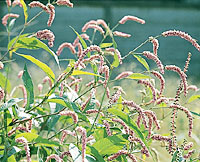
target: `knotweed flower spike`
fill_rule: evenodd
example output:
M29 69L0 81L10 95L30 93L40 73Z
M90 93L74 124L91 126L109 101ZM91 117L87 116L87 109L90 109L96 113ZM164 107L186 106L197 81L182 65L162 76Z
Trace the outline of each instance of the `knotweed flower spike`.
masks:
M62 152L60 156L61 159L65 158L63 157L66 156L70 156L71 158L71 155L69 151L64 151L66 152Z
M20 16L18 14L8 13L10 14L6 14L2 19L2 23L5 27L7 24L7 20L10 18L18 18Z
M102 112L97 111L99 110L93 109L89 109L91 110L87 110L86 113L87 114L91 114L100 112L98 113L103 117L104 117L104 113ZM100 105L99 104L99 106L100 106Z
M176 36L181 37L181 38L186 40L190 42L190 44L191 42L193 46L199 51L200 51L200 46L194 38L193 38L188 34L182 31L174 30L168 30L170 31L166 31L161 34L165 37L172 36Z
M52 4L48 4L47 6L49 9L49 18L47 24L49 26L51 26L54 20L55 16L55 8Z
M60 143L63 144L64 140L67 135L76 136L76 134L73 130L73 132L69 130L63 130L62 133L61 139Z
M18 76L18 78L21 78L24 72L24 70L20 70L22 71L19 71Z
M188 120L189 118L189 129L188 136L191 137L193 126L193 118L191 112L186 108L182 106L173 104L174 105L170 105L170 108L173 108L178 109L184 112L185 112L185 115L186 113Z
M159 96L161 96L165 88L165 80L163 76L158 72L156 71L152 71L151 73L160 80L160 89Z
M14 6L19 5L21 8L22 6L22 5L20 1L21 0L14 0L12 3L12 7L16 7Z
M59 96L62 97L64 92L64 84L63 81L60 85L60 91Z
M127 38L132 36L129 34L117 31L115 31L112 33L116 36L123 37Z
M76 84L80 83L82 80L82 78L78 79L76 79L69 84L70 88L71 87Z
M157 130L159 130L161 128L156 116L156 115L153 111L147 110L145 110L144 113L148 115L152 118L154 123L155 123Z
M133 74L134 73L130 71L126 71L124 72L123 72L116 77L115 80L117 80L125 78Z
M76 113L72 111L63 111L59 113L61 116L71 116L72 117L75 124L79 123L78 122L78 117Z
M194 149L190 151L189 151L187 155L186 153L183 157L186 159L190 158L191 156L195 151Z
M188 150L193 147L193 142L189 142L189 143L185 145L183 149L186 150Z
M105 125L106 131L108 136L112 136L112 132L111 132L109 123L105 120L103 120L103 124Z
M40 2L38 1L31 1L33 2L29 3L29 7L31 8L38 7L45 11L45 12L49 14L50 12L49 8Z
M38 87L39 93L42 93L43 85L42 84L38 84Z
M188 87L187 80L187 75L178 67L174 65L168 65L164 68L167 70L170 70L178 73L180 77L182 80L183 85L184 89L184 94L186 97L187 93L187 85Z
M0 61L0 70L4 68L4 64Z
M120 64L122 64L122 59L121 54L119 50L114 48L106 48L105 50L108 52L112 52L117 54L119 61ZM114 55L114 54L113 53L113 55Z
M80 38L77 36L72 45L75 47L79 44L79 42ZM89 36L88 35L84 33L84 34L79 35L84 39L87 40L89 40Z
M24 98L24 102L22 107L25 107L27 103L27 96L26 87L25 89L24 85L19 85L18 87L22 90Z
M70 0L58 0L56 1L57 5L65 5L69 7L73 8L73 3L70 2Z
M186 73L188 69L191 58L191 56L192 56L190 52L188 54L187 60L186 60L183 72L185 72Z
M91 20L85 24L82 28L82 32L86 32L86 30L87 30L89 25L97 25L97 22L95 20Z
M138 83L140 84L144 84L144 85L149 87L151 89L153 97L153 98L154 103L157 99L156 94L156 90L154 86L152 85L150 81L146 80L139 80Z
M44 84L48 81L50 89L52 87L52 83L51 79L47 76L43 79L43 82L42 83Z
M101 25L105 28L103 29L107 29L105 30L109 29L108 25L106 23L103 19L99 19L95 22L99 25Z
M159 43L157 39L152 37L149 38L153 45L153 51L154 55L158 56L157 55L157 52L159 47Z
M31 162L30 150L28 145L28 141L25 139L27 138L21 137L17 138L15 141L18 143L20 143L24 145L24 147L26 154L27 162Z
M143 55L149 59L153 60L157 65L160 70L161 73L164 74L164 67L162 63L157 56L156 56L150 52L149 51L145 51L144 50Z
M52 155L48 156L45 162L49 162L51 159L55 159L56 162L63 162L63 161L59 156L55 154L50 154Z
M104 31L100 26L92 24L90 24L84 29L85 33L89 28L95 29L93 30L97 30L103 35L105 32Z
M82 127L77 127L76 130L77 131L81 133L82 135L82 162L86 161L84 160L86 155L86 137L87 139L86 129Z
M6 0L7 6L9 6L10 8L11 4L11 0Z
M138 23L145 24L145 20L139 18L135 16L130 16L129 14L128 16L124 16L119 22L119 24L125 24L126 22L126 21L130 20L138 22Z
M15 128L14 128L8 132L8 136L9 136L13 135L16 131L17 130L18 130L26 132L30 132L30 130L25 127L19 126Z
M156 104L158 105L164 102L166 104L170 103L169 102L169 99L165 97L159 97L161 98L157 99Z
M129 128L124 121L120 119L112 118L112 121L115 122L119 123L124 129L126 134L129 134Z
M104 86L105 88L107 84L109 79L109 67L106 65L105 64L102 68L102 72L101 70L100 73L104 73L105 75Z
M59 47L56 53L58 56L59 56L65 47L69 48L74 55L76 52L76 51L73 45L70 43L64 42L66 43L62 43Z
M123 91L121 87L120 86L110 98L109 103L110 104L116 103L119 98L121 95L122 91Z
M36 37L42 40L48 40L48 45L51 47L53 47L54 43L55 37L52 31L45 29L46 30L41 30L36 33Z
M111 161L117 158L121 155L127 155L132 161L133 162L137 162L137 161L136 157L132 154L128 153L128 151L124 150L119 150L118 152L108 157L108 161Z
M196 85L191 85L187 87L187 91L190 90L198 91L199 90Z

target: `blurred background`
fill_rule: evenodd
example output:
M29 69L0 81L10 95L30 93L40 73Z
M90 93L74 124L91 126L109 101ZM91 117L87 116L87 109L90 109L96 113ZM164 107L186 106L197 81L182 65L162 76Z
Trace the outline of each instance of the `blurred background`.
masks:
M150 36L155 36L160 34L164 31L171 29L181 30L187 32L195 39L200 40L200 0L97 0L99 1L91 0L71 0L74 4L74 8L62 7L56 7L56 19L51 27L47 27L46 23L48 18L48 14L44 13L35 21L30 25L25 32L31 33L45 28L52 30L56 36L55 44L52 49L56 51L59 45L64 42L72 42L77 37L70 27L71 26L80 33L83 25L89 20L104 19L109 24L111 28L114 27L121 18L126 15L134 15L146 20L146 24L142 25L135 22L128 22L124 25L120 25L116 30L131 34L133 36L129 38L115 38L119 49L122 55L126 55L129 51L133 49ZM192 59L188 73L189 77L194 79L196 82L200 77L200 53L188 42L180 38L172 37L165 38L161 37L159 40L160 45L158 53L160 58L164 64L174 64L183 67L189 51L192 53ZM0 50L2 54L6 50L7 40L7 36L5 28L1 23L0 25ZM22 27L24 20L23 15L17 20L14 28L12 34L15 37ZM0 0L0 17L7 13L7 7L4 0ZM61 54L61 58L69 58L73 57L68 49L64 49L65 52ZM29 17L33 17L41 9L35 8L29 10ZM48 58L45 54L41 55L39 51L33 51L42 57L44 57L46 62L49 63L53 61L52 58ZM137 52L141 52L144 50L152 50L152 46L150 42ZM22 9L17 6L11 11L15 13L22 13ZM101 37L97 34L96 40L93 42L98 44ZM133 62L134 57L125 60L129 63ZM90 29L88 34L92 35L92 30ZM48 1L40 1L45 4ZM25 1L28 3L31 1Z

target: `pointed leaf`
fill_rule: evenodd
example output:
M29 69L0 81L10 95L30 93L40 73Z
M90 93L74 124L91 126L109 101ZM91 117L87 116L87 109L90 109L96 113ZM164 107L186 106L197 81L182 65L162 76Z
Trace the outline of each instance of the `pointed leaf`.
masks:
M53 83L55 79L55 76L53 72L50 67L47 66L47 65L40 61L29 55L17 54L18 55L23 57L32 62L44 71L49 77L52 81Z
M1 88L5 90L5 86L6 87L6 91L9 93L11 90L11 85L9 80L1 73L0 74L0 87L3 87ZM6 85L7 83L7 87Z
M149 79L152 77L139 73L134 73L129 76L126 78L133 79Z
M119 59L115 51L114 56L114 60L112 64L113 67L118 67L119 65Z
M26 64L25 63L23 75L22 77L24 84L25 87L27 92L27 103L25 108L26 110L30 109L30 104L34 103L34 92L33 83L31 77L28 72Z
M15 139L20 138L18 137L22 137L26 138L28 142L31 142L37 138L38 138L38 135L34 133L19 133L21 134L16 135Z
M99 47L104 48L110 47L114 44L112 43L103 43L99 45L101 46Z
M28 17L27 7L24 1L25 0L20 0L20 2L22 5L24 11L25 23L26 24Z
M23 100L24 99L15 98L10 99L8 102L7 102L2 105L1 104L0 111L0 112L7 109L11 107L17 103Z
M90 75L95 76L102 77L102 76L89 72L87 72L79 70L74 70L72 74L73 75Z
M149 70L149 66L145 59L138 55L134 55L135 58L147 69L148 72Z
M200 95L194 95L190 97L188 101L188 103L190 103L195 100L200 99Z
M61 145L57 142L43 138L40 136L38 136L35 140L36 146L40 146L53 147L59 146Z

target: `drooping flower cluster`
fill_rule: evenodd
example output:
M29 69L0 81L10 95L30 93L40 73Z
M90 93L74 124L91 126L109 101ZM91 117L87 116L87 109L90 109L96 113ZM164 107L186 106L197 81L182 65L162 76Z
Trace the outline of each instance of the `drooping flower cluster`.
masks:
M52 155L48 156L45 162L49 162L51 159L55 159L56 161L57 162L63 162L63 161L59 156L55 154L50 154Z
M5 27L7 24L7 22L9 18L18 18L20 16L18 14L8 13L10 14L6 14L2 19L2 23Z
M76 52L76 51L73 45L70 43L64 42L66 43L62 43L59 47L56 53L58 56L59 56L65 47L69 48L74 55Z
M78 122L78 118L77 114L73 111L63 111L59 113L61 116L71 116L72 117L75 124L79 123Z
M142 24L145 24L145 20L139 18L135 16L133 16L127 15L129 16L124 16L119 22L120 24L124 24L129 20L135 21Z
M0 101L3 100L5 95L4 91L0 86Z
M163 76L158 72L156 71L152 71L151 73L160 80L160 89L159 96L161 96L165 88L165 80Z
M36 33L36 37L42 40L48 40L48 45L51 47L53 47L54 43L55 37L52 31L45 29L46 30L41 30Z
M112 33L116 36L123 37L127 38L132 36L129 34L117 31L115 31Z
M57 5L65 5L69 7L73 8L73 3L70 2L70 0L58 0L56 1Z
M136 157L132 154L128 153L129 152L125 150L121 150L116 153L108 157L108 161L111 161L115 159L121 155L127 155L132 161L133 162L137 162L137 161Z

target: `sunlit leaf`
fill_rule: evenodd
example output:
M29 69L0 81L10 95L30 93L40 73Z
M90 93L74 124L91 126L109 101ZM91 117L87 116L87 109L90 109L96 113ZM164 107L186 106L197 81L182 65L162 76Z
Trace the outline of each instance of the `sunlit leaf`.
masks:
M135 58L147 69L148 72L149 70L149 66L145 59L138 55L134 55Z
M90 75L95 76L102 77L102 76L89 72L87 72L79 70L74 70L72 74L73 75Z
M134 73L130 75L126 78L133 79L149 79L152 77L139 73Z
M86 149L86 153L89 154L93 155L98 161L99 162L105 162L104 158L103 158L95 148L91 146L87 146Z
M9 157L20 151L21 151L21 149L15 146L11 147L10 147L8 151L8 157Z
M22 77L24 84L25 87L27 92L27 103L25 108L26 110L30 109L30 104L34 103L34 92L33 83L31 77L28 72L26 64L25 63L23 75Z
M38 138L38 135L34 133L19 133L21 134L16 135L15 139L20 138L18 137L22 137L26 138L28 142L31 142L37 138Z
M101 46L99 47L104 48L110 47L114 44L112 43L103 43L99 45Z
M32 62L45 72L49 77L52 81L53 83L55 79L55 76L53 72L50 67L47 66L47 65L40 61L29 55L17 54L18 55L23 57Z
M112 64L113 67L118 67L119 65L119 59L115 51L114 56L114 60Z
M42 138L43 137L38 136L35 140L34 142L36 143L36 146L43 146L52 147L59 146L61 145L57 142L50 140Z
M0 112L9 108L19 102L23 100L24 99L15 98L10 99L8 102L7 102L2 105L1 104L0 111Z
M5 90L5 86L7 91L9 94L11 90L11 85L9 80L1 73L0 74L0 87L3 87L1 88Z
M33 50L40 49L40 48L43 49L52 55L56 61L56 62L59 66L59 61L57 55L44 43L38 39L34 37L28 37L27 38L28 34L23 34L25 35L21 35L18 39L18 37L13 38L9 43L8 46L8 50L10 50L10 54L11 53L15 51L16 51L21 48ZM11 48L12 46L12 50Z
M188 103L190 103L194 101L195 100L200 99L200 95L194 95L190 97L188 101Z
M20 0L20 2L22 5L24 11L25 23L27 22L28 16L27 7L24 1L25 0Z

